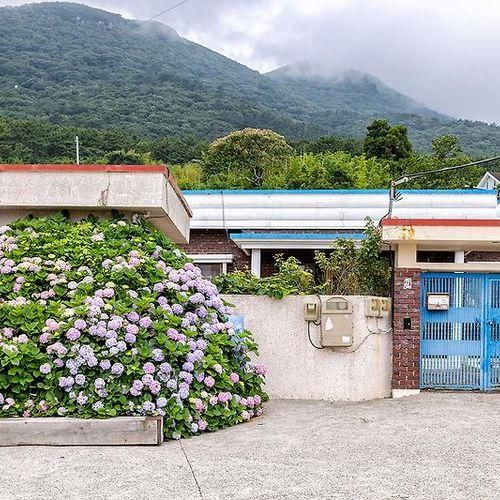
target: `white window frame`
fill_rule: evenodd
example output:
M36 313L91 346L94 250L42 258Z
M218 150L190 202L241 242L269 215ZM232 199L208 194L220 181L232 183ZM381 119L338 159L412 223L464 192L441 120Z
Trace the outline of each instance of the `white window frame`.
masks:
M222 274L227 274L227 268L228 264L232 264L234 258L233 254L187 254L188 257L193 260L194 264L222 264Z

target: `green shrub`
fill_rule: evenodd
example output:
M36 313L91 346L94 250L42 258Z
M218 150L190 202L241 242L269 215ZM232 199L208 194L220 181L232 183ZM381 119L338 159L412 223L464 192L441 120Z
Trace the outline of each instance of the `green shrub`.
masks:
M365 231L366 238L357 246L353 240L343 239L336 240L330 252L316 251L315 256L315 261L321 272L320 284L317 291L327 294L352 295L388 295L390 288L390 266L388 260L381 256L382 244L381 235L371 219L367 219Z
M221 293L236 294L266 295L277 299L281 299L287 295L296 294L304 294L311 293L314 287L314 278L311 273L305 270L300 266L300 262L295 258L291 257L284 259L279 256L276 260L276 264L278 268L278 272L269 277L263 278L259 278L254 275L248 270L240 270L213 278L214 283L216 284Z
M0 227L0 416L42 416L63 415L83 417L110 417L118 415L160 415L164 417L166 435L172 437L185 436L238 423L261 413L261 405L266 396L262 389L264 367L250 363L249 355L258 353L249 331L236 332L228 319L229 310L218 295L215 285L201 276L201 272L161 233L144 221L129 222L118 218L103 221L93 217L74 222L58 215L53 217L21 219L9 226Z

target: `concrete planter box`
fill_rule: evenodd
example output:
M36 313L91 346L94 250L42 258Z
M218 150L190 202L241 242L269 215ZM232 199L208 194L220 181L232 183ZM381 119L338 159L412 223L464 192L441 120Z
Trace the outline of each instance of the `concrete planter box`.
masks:
M90 446L119 445L160 445L163 441L163 421L161 417L120 417L105 419L86 419L55 417L47 418L10 418L0 419L0 446L29 446L33 445L50 446Z

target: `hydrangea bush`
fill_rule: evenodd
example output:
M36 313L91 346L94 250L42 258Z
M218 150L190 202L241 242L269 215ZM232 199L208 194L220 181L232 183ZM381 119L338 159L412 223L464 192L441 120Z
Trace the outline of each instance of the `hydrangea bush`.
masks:
M77 222L67 220L62 214L45 218L26 218L0 228L0 417L78 416L83 418L125 415L161 415L167 437L178 438L216 429L247 420L262 413L264 367L251 363L249 355L258 351L249 331L237 332L228 320L229 308L223 303L214 284L201 276L201 272L167 238L148 223L141 220L128 221L118 217L108 220L89 217Z

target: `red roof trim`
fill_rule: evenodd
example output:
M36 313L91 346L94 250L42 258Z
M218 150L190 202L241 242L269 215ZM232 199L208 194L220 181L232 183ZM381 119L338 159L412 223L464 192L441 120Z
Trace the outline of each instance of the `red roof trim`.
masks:
M168 177L169 171L165 165L108 165L86 164L82 165L72 164L0 164L0 171L11 171L16 172L20 171L53 172L133 172L160 172L165 173Z
M428 226L432 227L441 226L464 227L484 227L491 226L493 227L500 226L500 219L404 219L393 218L389 219L384 219L381 221L383 226Z

